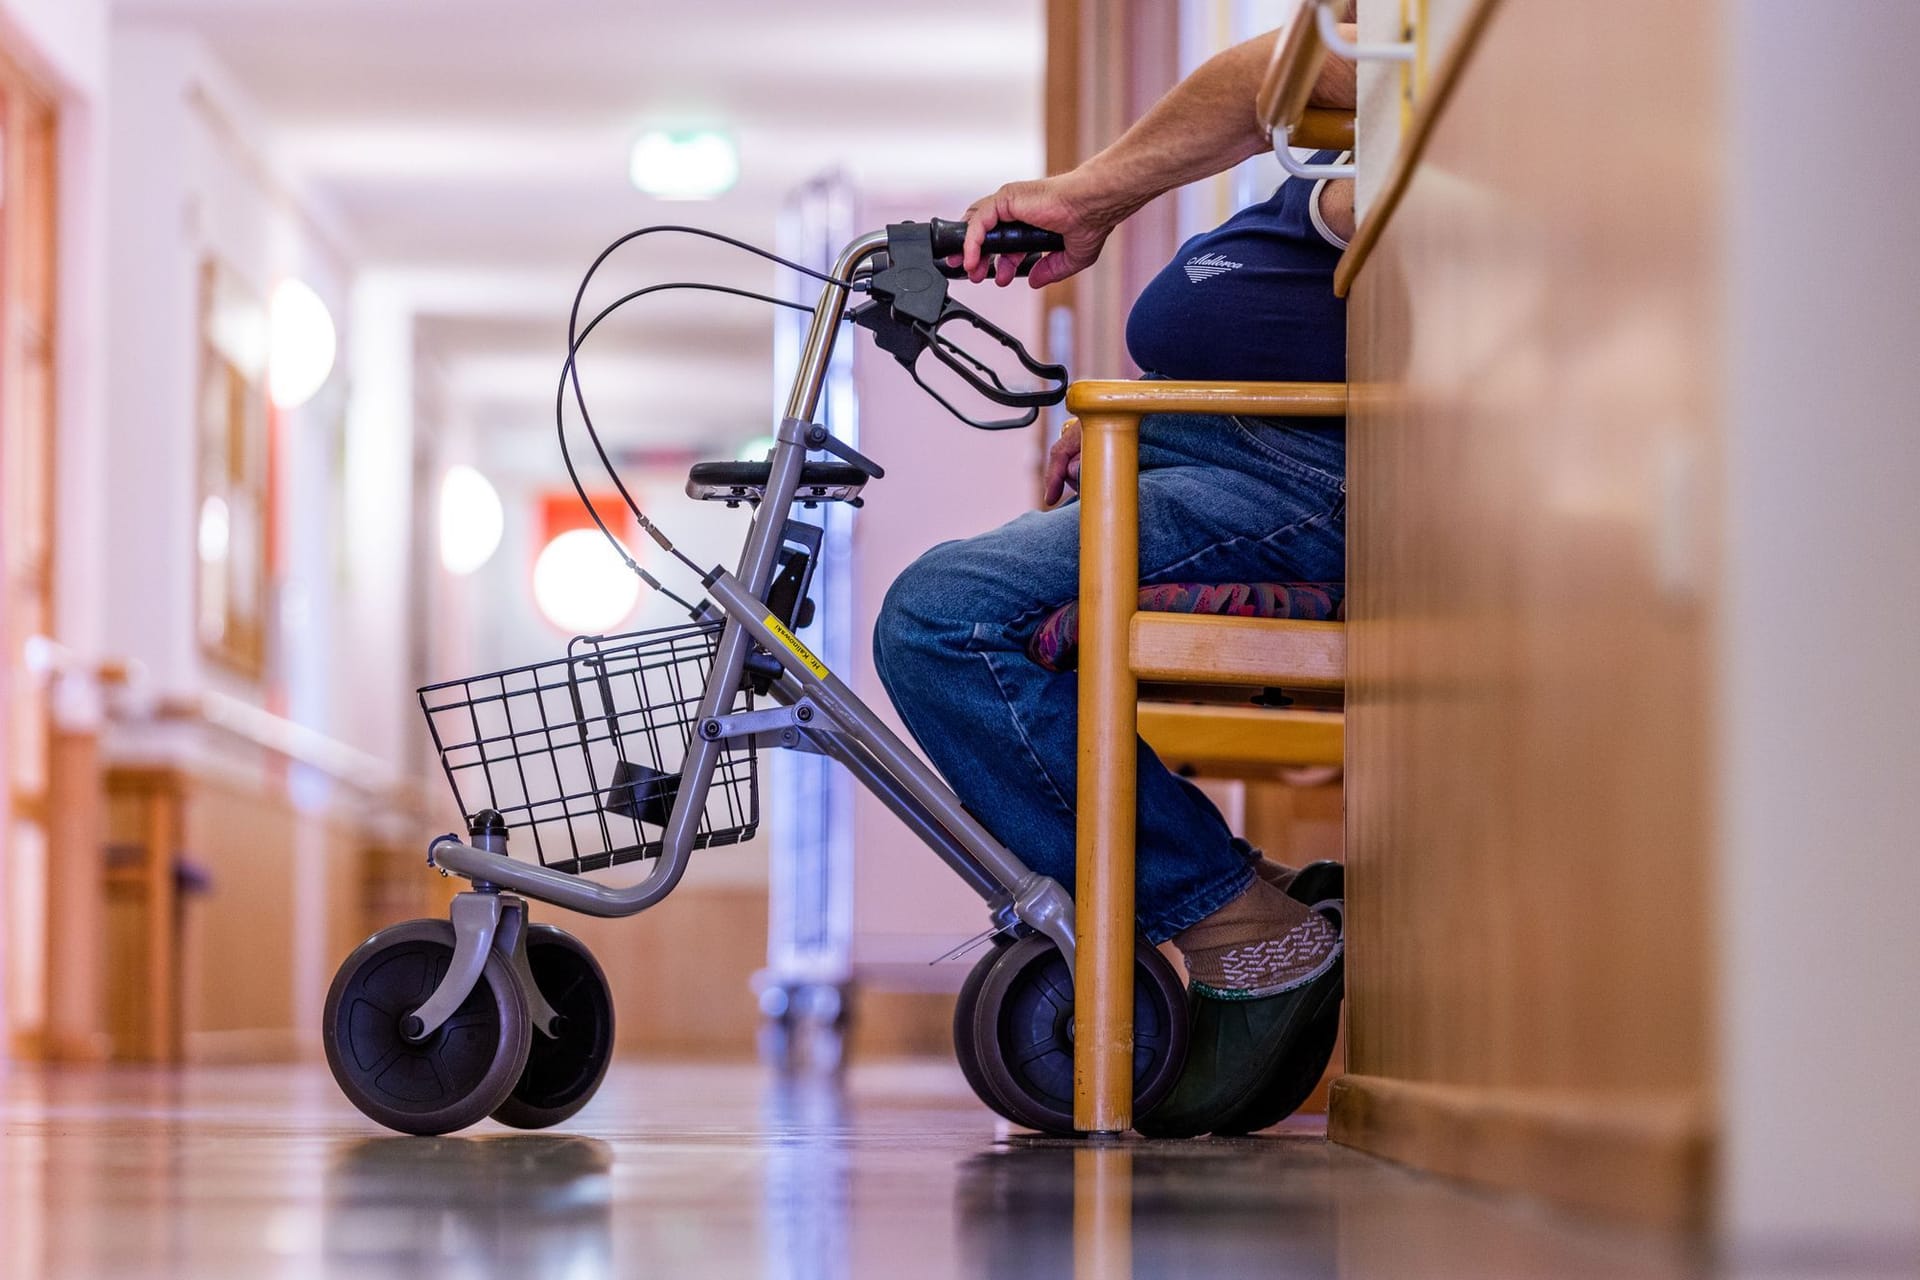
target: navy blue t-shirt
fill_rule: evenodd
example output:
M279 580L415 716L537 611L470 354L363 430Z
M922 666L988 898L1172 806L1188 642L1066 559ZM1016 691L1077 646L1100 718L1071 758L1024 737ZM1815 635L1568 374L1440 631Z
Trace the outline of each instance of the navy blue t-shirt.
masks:
M1147 373L1173 379L1343 382L1346 377L1345 300L1334 295L1332 277L1342 250L1315 225L1312 203L1319 182L1290 177L1266 200L1238 212L1216 228L1190 239L1140 294L1127 321L1127 344L1134 361ZM1314 162L1333 162L1338 153L1320 152Z

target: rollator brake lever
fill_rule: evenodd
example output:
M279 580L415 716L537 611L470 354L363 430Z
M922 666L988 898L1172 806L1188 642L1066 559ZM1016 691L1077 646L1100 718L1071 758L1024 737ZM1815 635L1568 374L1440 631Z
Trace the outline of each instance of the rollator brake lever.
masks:
M1068 374L1064 365L1039 361L1030 354L1019 340L958 301L949 299L942 317L930 330L930 347L934 356L985 399L1010 407L1028 409L1022 417L985 421L972 419L951 404L921 378L917 363L909 368L916 382L955 416L977 429L998 430L1023 427L1036 420L1040 408L1061 403L1068 387ZM1007 386L997 371L941 332L953 322L964 322L1013 353L1027 372L1048 385L1033 391L1020 391Z
M882 297L855 309L850 316L855 324L874 333L876 345L895 357L927 394L965 424L985 431L1021 428L1035 422L1040 408L1057 404L1064 398L1069 376L1064 365L1039 361L1015 337L954 299L945 299L939 319L932 323L904 317ZM983 420L970 417L926 381L920 369L920 356L928 351L985 400L1028 411L1019 417ZM1048 384L1034 391L1010 388L995 369L958 344L943 330L961 322L984 334L1012 353L1026 371Z
M903 222L889 225L885 263L869 279L869 301L849 313L850 320L874 334L876 344L906 367L918 385L959 420L980 430L1000 430L1024 427L1036 420L1040 408L1060 403L1069 381L1065 366L1037 361L1015 337L949 296L947 279L952 272L940 250L952 250L964 233L966 224L935 219L932 223ZM986 420L969 417L926 381L919 368L920 358L927 350L983 399L1028 412L1019 417ZM1013 353L1027 372L1047 384L1037 391L1011 389L995 369L956 343L944 330L962 322ZM1041 229L1012 225L997 232L1007 252L1027 251L1021 265L1023 273L1038 259L1040 247L1057 248L1058 237Z

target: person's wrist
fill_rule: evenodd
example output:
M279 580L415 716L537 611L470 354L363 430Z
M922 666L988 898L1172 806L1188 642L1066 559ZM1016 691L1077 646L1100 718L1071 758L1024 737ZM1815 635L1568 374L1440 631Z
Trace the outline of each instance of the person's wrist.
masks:
M1104 153L1093 157L1061 176L1061 194L1088 229L1104 234L1112 230L1151 199L1151 195L1141 196L1126 180L1123 169L1106 158Z

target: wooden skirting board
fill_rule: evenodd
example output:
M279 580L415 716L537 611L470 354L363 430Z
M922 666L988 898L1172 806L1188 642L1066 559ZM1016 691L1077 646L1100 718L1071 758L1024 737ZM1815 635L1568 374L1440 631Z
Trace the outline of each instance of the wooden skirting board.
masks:
M1574 1207L1671 1228L1692 1228L1705 1222L1710 1189L1711 1129L1704 1103L1690 1095L1651 1093L1640 1099L1598 1098L1573 1091L1439 1085L1349 1074L1332 1083L1328 1134L1333 1141L1405 1164L1507 1190L1522 1191Z

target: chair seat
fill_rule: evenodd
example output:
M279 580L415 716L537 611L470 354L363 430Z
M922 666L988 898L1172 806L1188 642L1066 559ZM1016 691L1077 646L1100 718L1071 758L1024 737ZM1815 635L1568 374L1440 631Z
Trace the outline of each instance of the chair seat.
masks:
M1176 613L1305 621L1331 621L1344 616L1344 583L1241 583L1207 584L1177 583L1141 587L1137 608L1141 613ZM1073 669L1078 659L1079 609L1077 600L1061 607L1044 620L1028 644L1028 655L1038 664L1053 672Z

